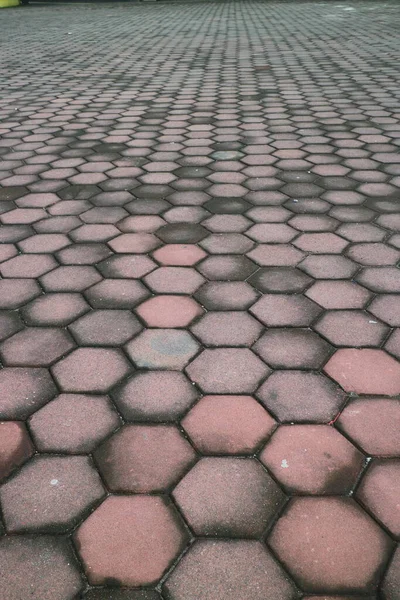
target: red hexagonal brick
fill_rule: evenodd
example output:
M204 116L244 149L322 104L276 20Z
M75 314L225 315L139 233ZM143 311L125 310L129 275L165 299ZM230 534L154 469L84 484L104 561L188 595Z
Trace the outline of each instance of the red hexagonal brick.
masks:
M0 309L15 309L25 304L34 298L40 295L41 291L37 283L34 279L4 279L0 281Z
M141 372L130 379L114 392L113 397L115 402L125 419L129 421L174 421L192 405L198 396L196 389L182 373L171 371L163 371L153 372Z
M209 393L250 393L254 391L261 380L265 378L270 372L269 368L257 357L249 349L239 348L222 348L220 349L206 349L188 366L187 371L190 378L201 387L204 392Z
M400 393L400 363L381 350L363 349L349 349L339 349L324 367L325 372L336 381L347 391L362 394L391 395L396 395Z
M121 380L130 371L131 367L124 355L119 350L98 348L79 348L57 363L52 369L53 374L59 385L63 391L74 392L97 392L101 393L106 391Z
M145 277L144 281L153 292L164 294L192 294L206 281L195 269L184 267L160 267Z
M232 537L259 537L282 505L285 498L281 490L258 462L253 459L235 458L202 458L181 481L174 490L173 495L182 512L196 535Z
M25 462L34 452L33 446L31 440L24 424L16 421L7 421L5 422L0 422L0 482L4 479L16 468Z
M332 427L325 425L289 425L279 427L260 455L260 459L282 485L290 492L306 494L347 494L352 490L363 465L364 457L351 443Z
M53 363L62 356L70 351L75 345L69 334L65 330L54 328L40 328L27 328L17 333L3 342L0 347L0 354L5 365L10 366L29 366L33 367L48 366Z
M336 346L363 347L367 346L374 347L379 346L387 335L389 331L388 327L372 318L367 312L351 310L326 311L314 326L314 329Z
M165 327L163 328L185 327L191 323L195 317L199 316L204 313L202 309L194 299L183 296L164 295L159 295L147 300L136 309L137 314L142 318L149 327Z
M257 541L247 540L202 540L196 542L183 558L164 584L164 590L170 600L238 600L295 600L297 594L293 585L287 575L273 558L264 545Z
M400 460L396 459L388 459L384 460L375 460L369 468L362 480L357 492L356 496L381 523L398 539L400 538L400 515L399 506L400 484Z
M187 536L177 512L160 497L135 496L111 496L81 525L76 534L75 539L80 554L90 583L97 585L105 584L110 581L119 585L137 587L156 583L187 543Z
M198 449L204 454L250 454L264 441L269 437L277 424L274 420L251 396L205 396L195 405L182 421L183 426Z
M392 547L391 541L383 531L351 498L309 498L293 499L284 515L277 522L268 541L274 551L303 589L309 592L320 593L339 593L358 592L367 593L375 590Z
M318 316L321 311L320 307L302 295L266 294L255 304L251 307L250 312L269 327L290 325L288 326L303 327L308 326Z
M395 552L385 577L382 587L384 600L399 600L400 582L400 545Z
M75 321L69 328L69 330L80 345L97 346L95 345L108 346L115 346L123 344L133 337L142 330L142 326L135 316L129 310L95 310Z
M115 252L120 253L146 254L155 248L160 244L159 240L151 234L147 233L125 233L113 239L109 242L109 245Z
M51 532L65 532L72 528L86 511L90 509L104 494L104 489L98 474L87 457L80 456L68 457L46 456L36 456L16 475L1 487L0 495L7 532L37 531L42 533Z
M154 330L146 330L137 336L137 337L127 344L126 348L131 360L135 363L137 367L156 369L167 369L178 370L183 369L194 355L198 352L199 346L192 336L188 332L175 329L156 329Z
M26 322L32 325L56 325L63 326L67 325L86 312L90 308L80 294L74 294L70 293L60 294L57 293L53 294L45 294L34 300L21 310Z
M265 407L282 422L307 422L325 423L330 422L338 413L345 400L345 396L341 389L321 374L312 372L289 370L287 371L275 371L257 391L257 396Z
M4 536L0 538L0 562L2 566L2 576L0 580L0 597L9 600L29 599L35 600L71 600L77 596L83 587L83 583L70 544L60 536L35 536ZM42 568L45 563L46 569Z
M354 282L345 280L337 281L326 280L324 281L318 281L311 286L305 293L305 295L327 309L352 309L363 308L371 297L371 293Z
M253 318L246 312L231 311L226 311L222 312L209 312L200 319L190 330L207 346L250 346L256 341L262 330L261 324Z
M256 343L253 348L261 357L264 361L272 367L283 368L293 368L318 369L327 361L332 349L330 345L310 329L294 328L287 329L279 328L274 329L270 327Z
M105 396L93 396L73 394L62 394L35 413L30 419L29 424L37 449L42 452L82 453L89 452L101 441L120 425L120 420L109 399Z
M0 417L8 419L24 419L54 397L57 393L57 389L47 369L41 368L4 368L0 370Z
M109 488L114 491L119 491L140 493L161 492L167 489L177 481L196 459L196 453L174 425L127 425L109 439L95 451L95 458L101 472Z
M153 256L160 264L168 266L192 266L207 256L204 250L193 244L168 244L158 249L153 254Z
M400 456L400 401L396 399L380 398L365 398L354 400L347 405L337 421L338 426L368 454L374 456Z

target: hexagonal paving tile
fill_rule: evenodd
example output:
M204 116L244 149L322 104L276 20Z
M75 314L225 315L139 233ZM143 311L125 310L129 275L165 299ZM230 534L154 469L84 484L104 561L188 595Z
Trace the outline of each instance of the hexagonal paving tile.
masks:
M136 495L137 496L111 496L104 501L79 528L75 536L76 545L83 561L86 573L90 583L96 585L105 584L112 581L114 585L136 587L157 583L178 554L182 551L187 542L187 536L180 518L175 509L160 497Z
M108 243L114 252L128 254L146 254L156 248L161 243L154 235L147 233L126 233L114 238L110 241Z
M356 278L359 283L370 290L380 293L400 293L400 272L398 268L394 267L367 267L362 269Z
M314 283L305 293L305 295L326 309L359 309L363 308L371 297L371 293L369 291L352 281L341 280L341 281L322 280Z
M266 294L255 304L250 308L250 312L263 322L267 327L285 326L306 327L314 321L321 311L321 309L318 305L301 295Z
M78 344L85 346L116 346L124 344L142 330L142 326L136 317L129 310L95 310L82 317L69 326L69 330L73 335Z
M62 390L66 392L85 392L102 393L107 391L129 373L131 366L121 351L112 349L94 348L79 348L57 363L52 369L53 374Z
M167 244L156 250L153 254L154 259L156 260L161 264L167 266L192 266L207 256L204 250L195 245L189 244Z
M275 329L271 328L266 331L253 347L253 349L270 367L294 369L298 368L313 369L317 369L324 365L328 359L333 349L329 344L315 333L309 329L295 328L286 329L280 328Z
M224 256L212 256L203 260L197 268L206 278L212 281L216 280L223 281L242 281L246 279L257 270L257 265L246 257L245 256L228 255Z
M0 370L0 395L1 399L0 410L0 417L7 419L23 419L25 418L52 399L57 394L57 389L47 369L41 368L4 368Z
M20 466L31 457L34 451L32 443L26 428L22 422L15 421L0 422L0 481L4 480L13 470Z
M24 307L21 312L24 318L25 322L31 325L40 325L44 326L48 325L59 326L63 326L67 325L89 310L89 306L85 301L80 294L66 293L45 294L37 298Z
M100 470L108 486L112 491L144 493L165 491L175 483L196 460L196 453L174 425L127 425L109 439L95 451L94 456Z
M190 360L199 351L199 346L192 336L188 332L174 329L160 329L158 330L146 330L140 334L126 346L127 353L131 359L139 368L180 370L184 368Z
M41 290L35 279L4 279L0 281L0 309L15 309L25 304L41 294Z
M194 294L196 291L205 281L204 277L193 268L181 267L160 267L145 277L144 281L153 292L164 294Z
M398 546L387 572L383 582L382 588L384 596L384 600L399 600L400 580L400 546Z
M42 452L57 452L77 454L89 452L113 431L120 426L120 419L109 399L105 396L94 396L74 394L62 394L34 414L29 421L29 426L37 449Z
M346 257L339 255L319 254L321 255L310 255L303 260L298 267L310 276L319 279L329 279L333 280L348 279L352 278L358 270L358 266Z
M388 459L384 460L374 460L364 476L358 489L356 495L357 499L390 531L392 535L399 539L400 533L399 499L400 487L400 460L396 459Z
M253 318L246 312L233 311L233 312L226 311L224 312L209 312L201 318L201 320L191 327L191 330L198 339L206 346L249 346L253 344L260 334L263 328L260 323Z
M263 267L250 277L248 281L258 290L264 293L272 292L291 293L301 293L307 286L311 284L313 280L304 273L296 268L292 267Z
M74 347L74 342L67 332L60 329L47 327L49 328L27 328L4 341L0 346L0 353L3 363L8 366L26 366L35 367L48 366L67 353Z
M275 371L257 391L257 396L265 407L282 422L302 422L307 421L315 423L326 423L332 420L339 412L345 400L345 395L340 388L327 378L317 372L293 371Z
M297 594L292 582L268 551L264 545L257 541L247 540L199 540L191 548L168 578L163 589L170 600L225 600L295 600Z
M400 305L398 301L398 296L389 294L385 295L377 295L368 306L368 311L378 318L387 323L391 326L396 327L400 327Z
M25 532L34 531L43 533L56 532L64 532L70 530L93 505L102 498L105 492L98 474L87 457L80 456L68 457L46 456L36 456L0 489L0 495L7 532Z
M354 486L363 465L364 457L351 443L332 427L327 425L285 425L278 428L260 455L260 459L282 485L291 493L314 494L348 494Z
M252 393L258 385L260 381L268 375L270 371L266 365L248 349L223 348L221 349L206 349L188 366L187 371L190 378L201 387L204 392L209 393Z
M114 401L124 417L129 421L173 421L180 417L194 402L198 396L196 389L182 373L171 371L160 371L156 372L142 372L135 375L113 393Z
M123 279L105 279L92 287L85 291L85 296L87 300L93 308L102 309L130 309L137 305L148 297L150 293L141 282L135 280Z
M378 585L381 574L392 548L391 541L383 531L351 498L313 498L309 497L293 499L284 515L277 522L268 541L274 551L303 589L309 592L338 593L359 592L366 593L374 591Z
M400 260L400 251L385 244L381 243L361 243L352 245L346 252L347 256L360 264L368 266L375 266L394 265Z
M324 369L328 375L342 386L344 390L361 394L392 395L396 395L400 393L400 363L390 356L381 350L363 349L349 349L341 349L336 352L325 366Z
M169 224L162 227L158 230L156 235L165 243L197 243L206 237L209 233L202 225L187 223L172 223L174 224Z
M355 399L347 405L337 421L339 428L369 455L385 457L386 456L400 456L400 430L398 426L400 422L400 401L396 399L380 398L363 398L361 399Z
M204 454L251 454L264 441L270 436L276 425L274 420L251 396L204 396L190 411L182 421L182 425L197 448Z
M196 292L195 297L206 309L215 311L220 310L244 310L250 307L256 301L259 296L255 290L246 282L242 282L238 281L234 282L217 281L215 282L209 282L204 285Z
M313 328L336 346L363 347L379 347L382 342L387 336L389 328L372 317L367 312L351 310L326 311Z
M59 536L32 536L1 536L0 541L0 561L4 568L0 582L0 596L9 600L18 600L26 597L32 600L70 600L78 595L83 587L83 583L70 545L68 541ZM45 563L46 569L42 568Z
M304 253L296 248L288 244L261 244L247 254L256 263L261 266L296 266L301 261L304 256Z
M322 254L326 253L333 254L340 254L348 244L346 240L333 233L305 233L299 236L293 243L297 248L306 252L310 252L314 254ZM348 255L352 258L352 256Z
M277 485L255 459L231 458L202 458L181 481L173 492L173 496L196 535L232 537L259 537L283 504L285 496Z
M194 299L183 296L164 295L158 295L146 301L136 308L136 312L145 322L148 327L162 327L166 328L185 327L189 325L195 318L203 314L202 309Z

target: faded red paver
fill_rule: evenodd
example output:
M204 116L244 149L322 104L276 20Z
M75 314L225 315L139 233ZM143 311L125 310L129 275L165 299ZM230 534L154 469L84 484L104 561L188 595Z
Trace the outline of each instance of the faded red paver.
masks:
M50 5L5 11L1 14L0 145L0 599L14 600L257 600L400 600L399 517L400 404L400 212L398 7L395 1L351 0L345 4L276 0L268 2L183 2Z

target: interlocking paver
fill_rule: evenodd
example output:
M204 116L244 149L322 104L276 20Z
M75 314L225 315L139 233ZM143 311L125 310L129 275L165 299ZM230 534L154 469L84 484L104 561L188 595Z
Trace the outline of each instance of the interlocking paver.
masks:
M68 457L46 456L36 456L28 463L10 480L3 485L0 491L0 496L6 528L8 532L30 532L34 531L44 533L68 531L79 521L82 515L104 496L104 489L98 473L94 468L87 457L80 456Z
M345 400L345 395L340 388L322 374L311 371L282 370L273 372L257 391L257 395L263 405L283 422L310 422L325 423L335 418Z
M117 413L107 396L93 396L81 394L62 394L33 414L29 421L29 427L37 449L41 452L58 452L70 454L88 453L113 431L119 427L121 423Z
M99 508L93 512L77 531L75 539L90 583L100 585L111 581L121 586L137 587L157 583L165 571L187 543L187 536L180 518L171 505L161 498L141 495L132 496L112 496L107 498Z
M112 491L137 493L162 492L171 487L190 467L196 461L196 453L174 425L127 425L111 437L95 451L94 456L100 470L108 486Z
M279 427L260 455L260 459L282 485L290 492L295 492L305 494L345 494L352 490L362 467L364 458L362 454L345 438L333 428L327 425L285 425Z
M84 585L78 569L71 546L67 541L59 536L27 536L0 537L0 552L1 562L4 568L0 584L0 591L3 597L13 600L29 597L33 600L52 600L56 597L60 600L71 600L83 589ZM42 567L46 563L46 570Z
M146 372L140 372L135 375L114 392L113 396L114 400L122 414L128 421L173 421L189 409L198 396L196 389L182 373L173 371L150 371Z
M294 578L306 591L332 593L361 592L367 593L375 590L392 547L390 539L384 532L351 498L314 498L308 497L293 499L284 515L276 524L268 541L274 551L284 563ZM354 570L353 557L362 551L362 561L358 561L358 568Z
M284 502L285 496L278 486L257 461L253 459L218 457L207 457L198 462L174 489L173 496L195 534L203 536L244 537L259 537Z
M324 365L331 353L333 347L315 333L309 329L299 328L295 328L269 328L256 343L253 348L269 366L276 368L301 369L317 369Z
M28 460L34 451L32 443L26 428L23 423L16 421L5 421L0 423L0 446L1 450L0 455L0 481L6 478L14 470Z
M217 598L224 600L294 600L298 597L292 582L266 549L260 542L252 540L201 540L196 542L183 558L176 569L168 578L164 587L167 598L171 600L213 600Z
M268 3L184 0L177 3L121 3L61 4L2 11L0 99L0 548L0 597L9 600L200 600L399 600L398 517L398 462L400 458L400 202L398 37L399 13L395 0L348 0L347 4L277 0Z
M398 507L398 502L400 487L400 461L396 459L374 460L363 478L357 492L357 497L380 522L384 524L389 531L399 540L400 534L400 517Z
M251 396L204 396L190 411L182 421L182 425L198 449L204 454L250 454L265 440L270 436L276 425L274 420Z
M216 348L214 349L206 349L188 366L186 370L192 381L198 384L204 393L252 393L261 381L270 373L270 369L250 350L246 348Z

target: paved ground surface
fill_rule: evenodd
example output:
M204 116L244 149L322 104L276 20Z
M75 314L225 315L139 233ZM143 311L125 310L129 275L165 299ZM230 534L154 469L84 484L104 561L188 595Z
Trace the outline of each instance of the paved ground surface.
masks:
M0 597L5 600L350 600L400 599L400 459L400 159L399 6L389 2L322 3L216 2L202 3L44 6L1 12L0 269L0 481Z

